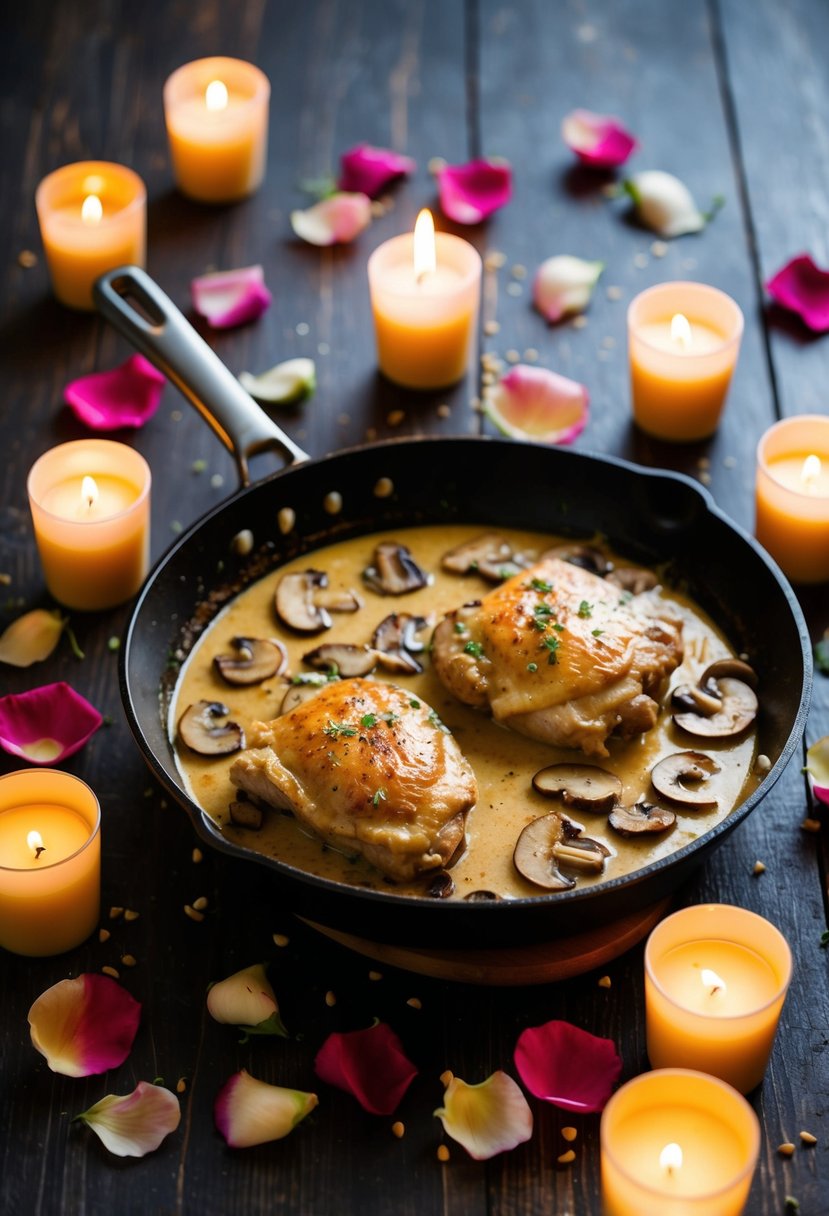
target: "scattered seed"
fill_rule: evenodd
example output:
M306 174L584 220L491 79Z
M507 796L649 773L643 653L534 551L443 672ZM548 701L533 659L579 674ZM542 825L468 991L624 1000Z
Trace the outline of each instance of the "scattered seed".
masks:
M224 476L218 473L211 476L210 483L211 488L218 489L222 487L224 483Z
M342 510L343 504L342 495L336 491L332 491L327 494L323 501L323 507L326 512L331 515L336 515Z
M613 285L606 287L606 296L608 300L615 301L621 299L623 293L621 287Z
M442 172L447 166L447 162L443 157L431 157L428 163L428 170L431 176L436 176Z
M107 975L114 979L120 979L120 974L117 969L111 966L106 965L101 968L102 973Z
M187 1087L187 1083L186 1078L182 1077L177 1080L176 1086L176 1093L182 1094L186 1091Z
M120 649L120 638L116 636L113 636L108 639L107 646L109 651L116 652Z
M382 217L386 213L386 208L380 200L375 200L371 202L370 210L373 217L378 218Z
M204 919L204 914L188 904L185 904L183 909L186 916L192 920L198 922L202 922Z
M273 941L276 946L280 948L284 948L288 945L290 940L288 936L280 933L275 933L273 936Z
M699 468L706 468L710 467L711 462L709 457L703 456L698 459L697 464Z
M511 271L512 276L516 279L521 280L525 279L527 275L527 268L522 264L516 264L512 266Z
M200 848L196 847L192 851L191 857L194 864L200 864L203 859L203 854Z
M706 486L712 484L712 476L710 472L703 470L705 471L700 472L699 477L700 482Z
M518 363L520 360L520 352L512 347L511 349L507 350L505 356L508 362L513 363Z
M771 762L768 756L764 754L759 754L756 759L755 766L758 772L768 772L771 767Z
M400 1121L395 1121L392 1125L391 1130L394 1136L399 1139L403 1138L405 1131L405 1125Z
M507 284L506 291L508 295L515 297L521 296L523 292L523 289L520 283L516 282L511 282Z
M496 320L487 320L484 325L484 333L491 336L497 335L500 331L500 323Z
M175 422L180 422L183 417L183 412L175 408L171 413L171 420Z
M207 468L207 462L203 459L196 459L191 466L191 471L195 474L202 474Z
M489 386L494 385L497 379L496 373L489 371L484 371L481 378L483 386Z
M454 1078L454 1073L450 1070L445 1070L440 1076L440 1080L445 1089L450 1085Z
M407 999L407 1005L413 1008L418 1010L422 1009L422 1003L420 999L415 997Z
M374 970L370 970L368 973L368 977L370 981L375 982L382 980L383 976L382 972Z
M132 922L136 920L140 917L140 913L128 908L124 910L124 920L128 922Z
M172 520L169 526L171 531L175 534L179 534L184 531L184 526L181 521L177 520Z
M121 917L124 913L124 908L121 906L111 906L109 910L109 919L117 919Z
M437 408L436 412L438 417L445 419L449 418L451 415L451 407L445 403L441 403Z
M100 943L104 943L110 939L111 935L110 931L105 928L100 928L98 935L98 940Z
M22 249L18 255L18 264L25 269L33 268L37 263L38 259L35 252L27 249Z
M647 267L649 259L645 253L639 253L634 256L633 262L635 267L642 269Z
M336 1005L336 1001L337 999L335 993L330 990L325 993L325 1002L328 1007L332 1007Z
M295 332L300 336L306 336L310 331L310 325L305 322L299 322L295 328Z
M754 864L752 871L753 875L760 875L766 871L766 865L762 861L758 860Z
M292 531L295 525L296 517L294 510L288 507L283 507L278 511L277 520L279 529L282 534L286 535Z
M611 979L609 975L603 975L598 981L598 986L607 989L611 987L612 983Z
M6 586L10 586L12 582L12 576L7 573L0 573L0 585Z
M588 323L588 318L582 314L575 316L572 322L572 328L581 330L586 327Z
M813 833L818 833L821 829L821 824L818 819L807 817L801 822L801 829L806 832Z
M231 542L231 549L236 555L245 556L251 553L254 545L254 540L253 533L248 529L244 529L235 535Z
M537 361L539 357L539 353L537 349L533 348L527 348L524 352L524 359L528 362L532 363Z
M733 456L726 456L723 461L724 467L730 469L737 467L737 459Z
M795 1145L790 1142L784 1142L779 1145L777 1149L778 1154L784 1157L791 1157L795 1151Z
M445 1145L440 1145L437 1150L437 1159L442 1162L447 1162L450 1158L450 1153L448 1147Z
M799 1137L803 1144L809 1146L813 1146L817 1144L817 1137L807 1131L800 1131Z
M650 247L650 251L653 256L657 258L662 258L668 253L668 246L666 242L659 240L655 240Z
M577 1137L577 1128L570 1126L566 1126L561 1129L561 1134L564 1139L569 1142L573 1142Z
M327 356L330 352L330 345L325 342L319 342L317 348L319 356Z
M372 426L366 428L365 437L367 442L374 442L377 438L377 428Z
M401 424L405 418L405 411L397 409L389 412L386 419L387 424L391 427L395 427Z
M192 906L196 911L203 911L208 907L209 901L207 897L201 896L194 900Z
M484 269L492 271L502 268L505 264L507 259L505 254L499 251L490 251L485 255L484 262Z
M570 1149L557 1156L557 1162L563 1165L572 1163L575 1159L576 1155L574 1150Z
M373 492L376 497L381 498L386 498L391 496L394 491L394 483L389 477L383 477L378 479L375 484Z
M120 961L123 966L129 967L133 967L137 965L137 960L132 954L125 954L121 956Z

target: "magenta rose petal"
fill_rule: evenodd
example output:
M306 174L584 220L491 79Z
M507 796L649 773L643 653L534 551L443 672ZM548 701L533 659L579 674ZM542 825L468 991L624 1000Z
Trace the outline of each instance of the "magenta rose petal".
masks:
M412 158L389 150L363 143L358 145L341 155L341 172L337 183L339 191L363 193L370 198L376 198L385 186L396 179L414 172L417 164Z
M122 1064L130 1052L139 1025L141 1006L121 985L107 976L88 973L73 979L62 980L45 991L33 1002L28 1015L32 1044L45 1057L51 1071L74 1077L103 1073Z
M538 1098L568 1110L584 1113L601 1111L607 1102L621 1073L622 1062L612 1040L597 1037L565 1021L552 1020L538 1027L526 1028L519 1037L514 1054L516 1067L525 1086Z
M264 272L261 264L244 268L211 273L194 278L191 282L191 296L194 309L200 315L204 317L212 328L221 329L233 328L255 320L265 312L271 303L272 295L264 283Z
M584 109L576 109L567 115L562 122L562 137L567 145L585 165L598 168L614 168L624 163L638 145L635 138L615 116L598 114Z
M102 431L142 427L158 409L166 377L141 355L133 355L117 368L88 375L70 382L64 390L64 399L79 420L91 429Z
M512 172L508 162L477 159L462 165L447 165L438 172L439 199L442 211L449 219L462 224L475 224L486 218L510 201L512 189Z
M829 333L829 272L818 267L809 254L802 254L793 258L766 283L766 289L775 301L783 307L797 314L810 329L818 333Z
M353 1095L367 1112L379 1115L389 1115L394 1112L418 1071L405 1054L400 1039L386 1023L377 1023L365 1030L331 1034L325 1041L316 1056L314 1067L320 1079Z
M829 734L810 746L806 753L807 759L806 772L815 798L825 805L829 805Z
M20 694L10 694L0 698L0 747L10 754L19 756L35 764L52 764L60 762L80 749L100 726L103 720L99 712L67 683L60 682L39 687Z

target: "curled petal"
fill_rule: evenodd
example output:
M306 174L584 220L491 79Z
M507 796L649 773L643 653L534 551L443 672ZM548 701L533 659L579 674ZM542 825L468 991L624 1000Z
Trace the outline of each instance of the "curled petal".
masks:
M510 200L512 189L512 174L510 165L505 161L478 159L462 165L442 167L438 174L439 199L442 211L449 219L462 224L476 224L489 216Z
M566 115L562 122L561 132L564 141L583 163L592 167L605 168L617 167L625 162L638 145L635 138L616 117L598 114L584 109L577 109Z
M418 1070L406 1056L399 1038L386 1023L376 1023L367 1029L351 1032L333 1033L325 1040L316 1057L314 1067L320 1079L353 1095L367 1112L379 1115L390 1115L398 1106Z
M705 226L707 218L698 208L690 192L683 182L665 171L654 170L640 173L622 183L633 201L637 216L643 224L665 239L699 231Z
M443 1106L433 1113L441 1119L446 1133L460 1143L474 1160L485 1160L501 1152L510 1150L531 1138L533 1127L533 1116L525 1098L516 1082L500 1069L479 1085L470 1085L454 1076L445 1090Z
M818 267L809 254L802 254L793 258L766 283L766 289L777 303L799 315L806 325L815 332L822 333L829 332L829 272Z
M58 611L48 611L44 609L37 609L26 613L12 622L0 637L0 662L19 667L25 667L45 659L53 652L63 631L66 621Z
M191 280L191 296L194 309L200 315L204 317L212 328L221 329L232 328L255 320L266 311L273 297L264 283L264 272L261 264L244 268L210 273Z
M275 1086L253 1078L244 1068L229 1078L217 1096L214 1106L214 1116L216 1127L229 1145L235 1148L244 1148L283 1138L319 1104L315 1094Z
M265 965L255 964L232 975L224 980L212 985L207 996L207 1007L212 1017L218 1022L238 1026L250 1034L274 1034L286 1036L287 1032L281 1020L275 995L266 975Z
M365 143L356 146L341 155L341 173L337 184L340 191L351 192L360 192L372 198L376 197L388 183L402 176L412 173L416 168L416 162L411 158L386 149L380 148Z
M587 422L589 401L588 392L584 385L543 368L518 363L484 397L484 411L501 432L513 438L548 443L570 443L581 433Z
M158 1148L164 1138L178 1127L181 1116L179 1101L173 1093L164 1087L141 1081L130 1095L108 1095L75 1118L90 1126L110 1152L121 1157L141 1157Z
M139 1024L141 1005L120 985L108 976L87 973L72 979L62 980L42 993L31 1006L28 1016L32 1043L46 1059L50 1070L69 1076L86 1076L104 1072L121 1064L129 1053Z
M244 388L256 399L270 404L285 405L293 403L312 393L316 386L316 374L314 361L310 358L300 357L278 364L267 371L256 376L244 371L240 374L239 379Z
M540 265L534 281L533 296L535 306L548 321L555 323L564 316L583 312L588 306L593 290L605 265L598 261L588 261L568 255L559 255L547 259Z
M595 1036L567 1022L553 1020L542 1025L524 1030L519 1037L514 1056L516 1067L524 1084L537 1097L565 1109L586 1113L599 1111L604 1108L621 1073L622 1063L613 1041Z
M52 764L60 762L80 749L100 726L103 720L99 712L67 683L58 682L21 693L0 697L0 747L10 754L22 757L35 764Z
M157 410L166 380L163 374L141 355L133 355L117 368L88 375L70 382L64 390L64 399L80 421L95 431L108 431L129 427L137 429L144 425Z
M328 246L337 243L348 243L367 227L371 220L371 201L364 192L338 192L304 210L296 210L291 213L290 220L294 233L303 240L317 246Z
M807 761L806 769L815 798L829 806L829 734L820 739L809 748L806 753Z

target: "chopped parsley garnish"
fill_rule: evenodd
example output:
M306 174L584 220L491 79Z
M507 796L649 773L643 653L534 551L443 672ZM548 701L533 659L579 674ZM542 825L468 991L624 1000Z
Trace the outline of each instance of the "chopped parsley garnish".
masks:
M558 622L554 622L552 626L553 629L560 633L564 631L565 626Z
M587 600L581 600L578 610L578 616L585 619L591 617L592 613L592 606Z
M503 566L499 568L498 573L500 578L505 580L513 576L514 571L512 568Z
M371 713L362 716L360 720L363 727L370 728L376 725L378 719L376 715Z
M625 589L622 593L619 599L619 604L624 605L628 603L633 597L633 592Z
M548 658L548 664L555 664L557 661L557 652L560 646L560 639L546 635L542 640L541 646L549 651Z
M553 585L541 579L533 578L529 585L531 589L543 593L547 593L553 591Z
M533 626L538 630L542 632L546 630L548 622L546 619L535 616L532 622Z
M542 602L536 605L533 610L535 617L549 617L553 615L553 610L551 606Z
M599 637L603 635L603 630L597 628L591 631L592 636Z
M420 708L420 702L415 699L411 699L409 702L409 706L414 709Z
M464 652L471 655L476 658L482 658L484 651L481 643L470 640L464 645Z
M454 629L455 633L461 635L467 632L467 626L463 623L458 621L454 623Z
M392 712L381 714L381 720L390 726L394 725L399 719L399 715Z
M380 788L375 793L372 799L372 802L375 807L379 806L380 801L385 801L387 798L387 794L384 788Z
M352 737L358 734L357 728L346 723L338 723L333 720L329 720L327 724L323 729L323 733L332 738L345 737Z
M536 672L538 669L538 664L534 662L529 662L527 665L527 671L532 672Z

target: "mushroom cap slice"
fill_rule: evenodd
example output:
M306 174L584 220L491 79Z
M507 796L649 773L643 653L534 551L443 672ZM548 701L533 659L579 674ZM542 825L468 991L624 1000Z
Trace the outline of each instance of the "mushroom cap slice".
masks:
M500 901L502 897L496 893L489 890L482 889L471 891L463 897L466 902L495 902Z
M616 805L608 816L608 823L619 834L626 837L660 833L674 826L677 817L674 811L644 801L640 801L630 806Z
M374 631L371 644L379 652L378 657L379 663L385 670L400 674L417 674L423 670L422 666L412 653L422 651L425 645L417 639L417 633L428 625L426 618L406 613L392 613L383 619Z
M539 560L554 557L559 558L595 574L600 577L604 577L614 569L614 564L604 551L596 546L587 544L571 543L555 546L545 551Z
M331 627L331 618L326 608L317 604L315 600L316 592L327 587L328 579L324 572L313 569L302 571L292 572L283 576L278 583L275 594L275 609L281 621L292 630L303 633L316 633Z
M303 655L303 661L316 670L333 672L345 678L366 676L376 668L379 656L375 650L370 646L342 643L328 643L319 646Z
M406 546L394 541L386 541L377 544L374 555L374 564L364 571L363 576L367 584L374 590L383 595L402 595L426 586L428 581L427 576L417 564Z
M533 789L546 797L560 797L565 804L583 810L601 812L609 810L614 806L622 790L622 783L616 775L597 766L569 764L555 764L538 771L532 778Z
M630 566L611 569L605 577L608 582L635 596L657 587L659 581L657 575L652 571L644 567Z
M476 573L494 583L499 583L519 572L528 564L526 558L514 552L511 543L498 534L484 534L460 545L444 554L441 560L441 565L445 570L462 575Z
M683 751L666 757L655 765L651 773L651 780L656 791L671 801L690 808L696 808L716 806L718 799L716 794L711 792L706 783L708 778L721 771L721 766L711 757L698 751ZM688 782L694 783L689 788Z
M712 697L717 706L712 712L685 709L680 701L681 712L673 714L673 720L676 725L692 735L714 739L728 738L739 735L754 722L758 709L758 701L754 690L742 680L724 676L716 681L717 697Z
M724 677L730 677L741 681L756 689L759 682L757 674L749 664L735 657L730 657L713 662L707 667L700 677L699 684L709 689Z
M576 880L561 873L560 865L578 868L583 871L600 872L610 851L602 842L581 836L581 830L562 814L554 812L534 820L524 828L517 841L513 858L516 869L530 882L549 890L569 890L576 885Z
M242 637L231 638L231 646L236 650L236 655L216 655L213 661L215 668L226 682L235 685L252 685L281 674L287 666L287 653L282 643L274 639L265 639Z
M180 717L177 728L179 737L187 747L201 755L226 755L241 749L245 746L244 730L235 722L229 721L230 709L220 702L201 700L187 707Z

